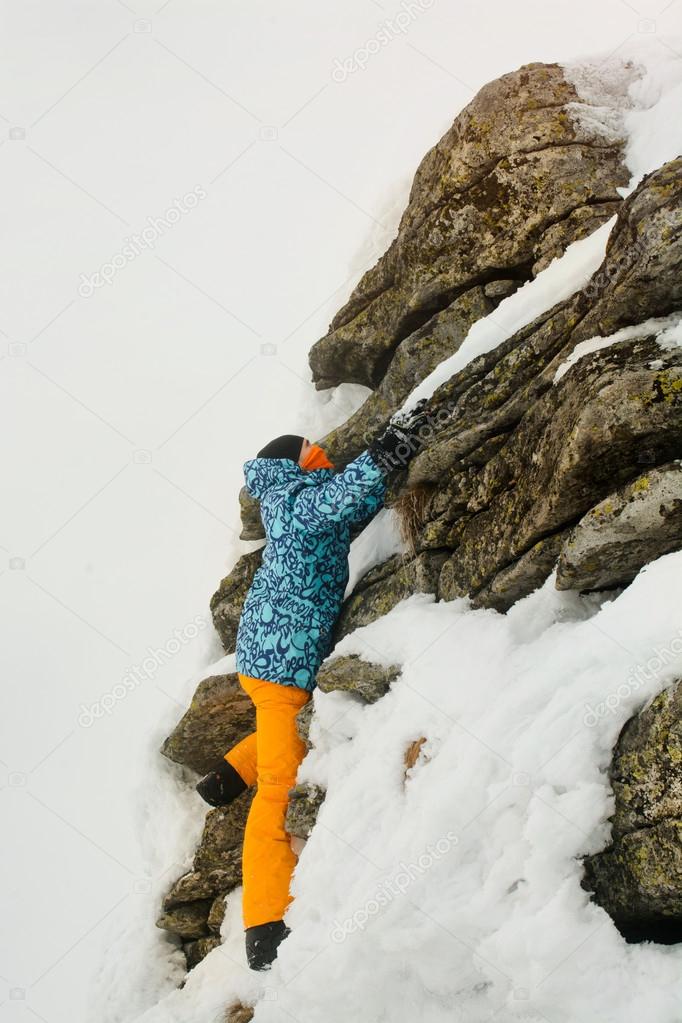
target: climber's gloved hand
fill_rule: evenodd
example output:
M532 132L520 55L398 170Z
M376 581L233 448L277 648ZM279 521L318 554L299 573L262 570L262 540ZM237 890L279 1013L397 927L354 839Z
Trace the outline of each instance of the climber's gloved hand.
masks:
M414 436L419 434L423 427L427 426L430 422L432 416L427 406L428 402L425 397L416 403L412 408L404 411L400 410L391 417L390 424L398 427Z
M420 450L424 438L420 435L428 424L430 416L426 408L427 400L423 399L410 410L394 414L384 432L369 444L368 450L374 461L386 473L406 468L410 461Z

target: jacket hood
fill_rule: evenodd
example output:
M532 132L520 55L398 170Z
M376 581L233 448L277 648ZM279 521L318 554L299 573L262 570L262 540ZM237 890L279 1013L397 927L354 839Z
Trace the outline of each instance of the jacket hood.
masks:
M244 476L247 490L251 496L260 500L266 492L274 488L281 487L294 482L298 482L304 486L317 485L328 480L335 474L335 470L329 469L304 470L294 460L283 458L276 458L258 457L244 462Z

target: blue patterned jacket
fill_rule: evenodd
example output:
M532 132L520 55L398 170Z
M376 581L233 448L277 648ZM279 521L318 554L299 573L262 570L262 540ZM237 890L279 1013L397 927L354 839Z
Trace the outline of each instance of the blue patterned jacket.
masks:
M386 490L385 476L366 450L339 473L332 469L304 470L291 459L255 458L243 464L247 491L258 499L267 540L262 559L243 606L236 641L236 668L240 674L312 691L319 666L331 648L332 630L340 609L349 575L348 563L351 529L369 519L383 506Z

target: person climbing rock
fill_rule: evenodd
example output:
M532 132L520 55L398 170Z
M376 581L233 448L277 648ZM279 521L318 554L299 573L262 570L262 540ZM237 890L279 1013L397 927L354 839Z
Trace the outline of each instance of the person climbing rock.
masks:
M256 707L256 730L232 748L195 787L204 800L214 807L228 805L248 787L258 786L246 822L242 855L243 915L248 965L256 971L269 968L289 930L282 918L292 898L289 887L296 860L285 825L288 798L306 749L296 730L296 714L312 697L319 667L331 648L333 627L340 610L349 575L348 562L351 528L366 524L383 506L389 474L406 466L420 446L418 435L427 420L421 403L411 412L394 421L354 460L338 473L322 448L299 435L280 435L244 464L245 487L259 502L266 538L262 559L242 608L236 643L236 666L240 684Z

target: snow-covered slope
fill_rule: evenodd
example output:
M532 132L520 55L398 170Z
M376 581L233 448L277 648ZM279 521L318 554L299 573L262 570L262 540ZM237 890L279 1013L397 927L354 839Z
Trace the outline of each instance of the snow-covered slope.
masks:
M651 565L621 595L604 600L556 592L552 579L506 614L468 608L467 600L434 603L431 597L415 594L379 621L343 639L334 653L357 653L376 662L403 664L402 676L376 705L362 706L349 695L315 693L314 748L303 763L299 779L321 783L329 792L297 867L288 922L293 929L270 972L254 977L244 967L238 891L229 896L222 945L191 973L186 986L140 1018L146 1023L218 1020L225 1005L257 1002L256 1021L369 1019L483 1021L495 1018L543 1021L678 1019L682 948L626 944L609 918L581 888L581 856L604 847L612 801L606 774L613 745L625 720L681 670L682 553L675 553ZM404 751L412 741L426 736L418 761L404 777Z

